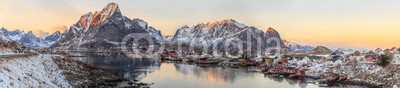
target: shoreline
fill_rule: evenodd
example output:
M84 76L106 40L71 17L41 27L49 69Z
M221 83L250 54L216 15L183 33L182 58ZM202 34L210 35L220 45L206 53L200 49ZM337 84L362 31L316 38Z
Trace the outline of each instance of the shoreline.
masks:
M69 57L59 56L53 56L52 58L53 60L62 71L62 73L73 87L125 87L132 88L145 87L151 84L139 82L136 80L133 81L125 79L121 77L118 77L109 72L108 72L104 69L97 67L93 65L87 64L81 61L75 60L70 59ZM123 86L118 86L122 84L120 83L125 83L125 85Z
M338 82L333 82L328 84L345 84L358 86L375 87L390 87L394 85L388 85L372 83L364 80L358 80L356 79L361 79L356 77L355 78L347 79L349 80ZM105 69L102 69L92 65L87 64L83 62L77 60L73 60L71 59L67 56L63 57L59 56L54 56L57 57L52 59L56 60L59 59L67 61L70 63L78 63L83 65L81 66L84 66L93 70L102 70L102 72L106 72ZM111 84L115 86L115 83L112 83L113 82L125 82L130 80L125 80L121 78L119 78L119 81L118 80L116 81L110 80L112 81L101 81L98 83L97 84L99 85L108 84L112 85ZM306 78L314 79L317 80L321 78L320 76L316 77L308 75L307 76ZM357 76L361 76L363 75L357 74ZM112 73L108 73L106 74L110 74ZM101 83L101 82L105 82L105 83ZM112 82L111 83L107 83L108 82ZM88 71L91 72L93 71ZM366 75L368 74L363 74ZM110 76L105 76L108 77ZM378 81L380 81L379 79Z
M1 55L0 54L0 58L14 58L27 57L38 55L40 54L37 53L17 53L13 54Z
M103 69L97 68L96 67L79 61L66 58L59 56L53 56L52 58L53 60L62 71L62 73L73 87L87 87L104 86L108 86L113 87L117 85L114 83L105 83L107 79L107 82L120 81L122 81L122 78L119 78L112 75L112 74L105 71Z
M363 86L371 88L376 88L387 87L389 86L377 85L379 84L370 83L366 81L352 79L348 79L348 80L338 82L326 83L329 84L341 84L350 85ZM304 78L314 79L317 83L317 80L321 78L322 77L307 76Z

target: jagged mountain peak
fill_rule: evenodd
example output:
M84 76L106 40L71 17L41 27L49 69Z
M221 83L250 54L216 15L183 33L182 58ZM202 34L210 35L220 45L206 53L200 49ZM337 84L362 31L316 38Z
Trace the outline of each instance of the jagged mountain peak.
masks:
M194 44L196 47L204 49L210 49L215 47L212 45L218 44L217 49L220 50L228 49L228 51L237 51L237 46L231 46L227 44L223 43L233 39L238 39L242 41L251 41L249 42L245 42L245 44L249 44L250 47L246 46L242 46L246 49L257 50L257 49L259 45L261 49L265 49L269 47L273 47L278 45L278 42L281 44L281 47L285 48L282 41L281 42L280 37L277 32L271 33L266 34L266 33L259 29L251 26L247 26L232 19L225 19L225 20L203 23L201 23L191 28L184 26L176 31L175 35L174 36L171 40L171 44L178 43ZM265 41L268 39L273 37L275 37L279 39L279 41L267 42ZM259 42L258 39L262 39Z
M86 28L95 26L100 24L101 23L105 22L103 21L107 21L107 19L111 17L116 17L121 18L123 17L118 6L118 4L114 3L109 3L108 5L103 8L101 12L95 11L94 13L90 12L84 15L82 15L77 24L83 27L87 27Z
M219 26L227 26L234 27L243 28L247 27L243 24L236 21L232 19L226 19L219 21L215 21L211 22L203 23L197 25L194 27L201 28L213 28Z
M269 27L267 31L268 33L277 32L274 28L270 27Z
M57 31L52 34L61 34L61 32L59 31Z
M148 27L148 23L143 20L138 18L135 18L131 20L133 21L133 22L137 24L139 24L137 25L144 29L147 29Z
M191 28L187 25L185 25L181 27L181 29L186 28Z
M36 37L33 33L32 31L29 31L25 34L24 35L32 36Z
M119 9L118 4L114 3L110 3L105 7L104 7L102 11L101 10L102 15L111 16L115 15L113 14L117 15L122 16L122 15Z
M15 30L10 32L20 32L24 33L23 29L22 31L19 29Z
M31 31L26 32L29 34L33 34L33 32Z
M56 43L51 47L58 49L81 49L85 50L86 49L105 50L110 49L118 45L118 43L122 41L125 36L132 33L140 33L149 34L157 43L164 41L160 31L148 25L149 24L141 19L131 19L121 14L118 4L114 3L110 3L104 7L101 12L88 13L82 16L78 22L69 28L69 30L63 33L62 38Z
M214 25L225 24L230 24L237 21L233 20L234 19L223 19L225 20L211 22L207 22L207 25L212 25L210 26Z

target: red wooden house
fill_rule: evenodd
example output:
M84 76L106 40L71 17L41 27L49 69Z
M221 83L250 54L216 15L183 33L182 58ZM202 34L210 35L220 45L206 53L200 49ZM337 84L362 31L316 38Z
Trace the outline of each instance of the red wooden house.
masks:
M177 53L174 51L168 51L164 52L161 56L161 58L176 58L177 57Z

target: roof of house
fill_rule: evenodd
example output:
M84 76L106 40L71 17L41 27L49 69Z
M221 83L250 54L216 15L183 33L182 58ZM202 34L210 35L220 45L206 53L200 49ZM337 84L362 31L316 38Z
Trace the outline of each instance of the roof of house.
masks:
M307 56L308 58L314 60L318 60L323 59L323 57L317 56Z
M393 51L398 50L396 49L398 48L394 47L389 50Z
M328 60L331 60L329 61L335 62L339 60L343 60L344 58L341 56L334 56Z
M286 70L294 70L296 68L294 67L286 67Z
M289 60L293 60L294 58L293 57L289 57L288 61Z
M339 53L336 52L334 52L330 55L337 55Z

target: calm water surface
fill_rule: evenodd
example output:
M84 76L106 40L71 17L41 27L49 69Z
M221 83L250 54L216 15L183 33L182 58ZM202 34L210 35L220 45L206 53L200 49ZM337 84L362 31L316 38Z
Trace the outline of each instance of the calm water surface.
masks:
M215 66L205 65L197 65L192 63L172 62L164 62L154 59L134 59L120 56L106 57L91 56L89 57L73 57L73 59L80 60L89 64L92 64L102 68L104 68L116 75L122 77L126 79L137 79L145 83L155 83L149 87L158 88L306 88L317 88L318 86L314 84L310 84L303 80L283 79L285 78L267 76L261 73L251 72L246 71L246 68L227 68Z

